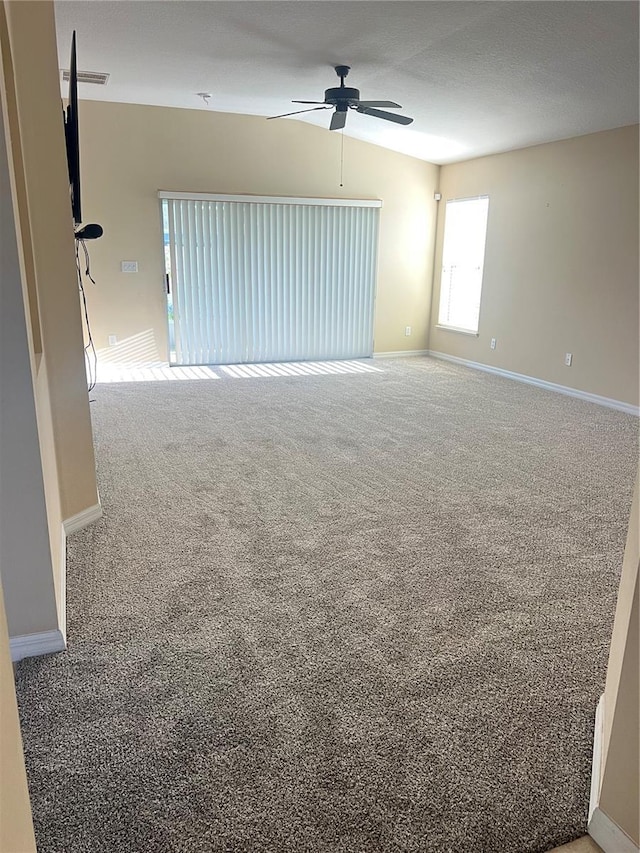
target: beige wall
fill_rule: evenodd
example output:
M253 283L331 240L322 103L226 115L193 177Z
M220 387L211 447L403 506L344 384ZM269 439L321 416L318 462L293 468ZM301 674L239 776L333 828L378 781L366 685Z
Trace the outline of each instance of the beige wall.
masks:
M442 167L433 298L429 349L516 372L638 406L638 126L632 126ZM489 215L479 336L475 337L436 328L437 324L444 213L446 199L489 195ZM564 353L573 353L573 367L564 366ZM497 350L490 350L490 338L497 338Z
M35 853L36 849L26 777L14 683L2 590L0 585L0 853Z
M428 328L436 206L433 197L440 168L345 136L344 143L344 188L339 188L340 134L292 120L268 121L263 118L201 111L82 101L80 107L85 220L103 224L105 236L91 245L92 271L98 283L89 290L92 329L98 348L107 348L110 333L125 342L104 355L123 360L167 359L162 237L157 190L322 197L381 198L379 281L376 304L375 351L426 349ZM139 260L139 274L121 274L120 260ZM405 325L413 326L412 337L404 337Z
M640 501L638 480L636 482L611 644L604 701L602 776L599 804L600 809L640 846L640 795L638 775L640 763L640 703L639 574L640 552Z
M25 299L28 309L30 342L45 481L47 490L54 554L61 551L61 519L66 519L98 503L95 468L84 362L83 345L61 107L53 4L47 0L2 3L6 18L2 25L3 103L16 218L19 226L19 245Z
M43 473L23 295L3 124L0 119L0 572L7 609L9 629L13 637L58 629L59 622L57 604L62 597L56 595L54 576L60 574L62 567L58 565L54 573L48 525Z

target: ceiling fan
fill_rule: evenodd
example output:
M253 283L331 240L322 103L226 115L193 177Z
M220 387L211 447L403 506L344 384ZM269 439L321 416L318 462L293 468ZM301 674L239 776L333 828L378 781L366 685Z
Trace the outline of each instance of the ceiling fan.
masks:
M344 81L350 70L350 66L338 65L335 70L340 79L340 86L325 90L324 102L295 100L291 103L306 104L319 104L316 106L268 118L275 119L312 111L326 109L334 109L329 129L336 130L344 128L348 109L354 109L360 113L404 125L410 124L413 120L409 117L387 112L377 108L381 107L401 109L401 105L390 101L368 101L360 100L360 93L358 89L346 87Z

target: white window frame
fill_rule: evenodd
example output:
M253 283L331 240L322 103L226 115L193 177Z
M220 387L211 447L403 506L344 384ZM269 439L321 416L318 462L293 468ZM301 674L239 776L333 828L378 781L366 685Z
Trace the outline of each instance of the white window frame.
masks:
M478 337L484 272L484 262L488 225L489 198L486 194L474 197L447 199L445 210L437 328ZM454 205L461 205L478 202L486 202L482 207L478 207L479 215L484 217L484 233L481 237L478 232L476 243L471 245L471 257L467 264L460 263L460 247L452 244L458 235L447 228L449 219L448 213L454 210ZM465 288L464 280L456 282L454 278L457 268L459 279L466 275L468 284L473 290L474 306L477 302L477 308L472 315L461 322L461 312L452 307L452 302L456 300L455 289Z

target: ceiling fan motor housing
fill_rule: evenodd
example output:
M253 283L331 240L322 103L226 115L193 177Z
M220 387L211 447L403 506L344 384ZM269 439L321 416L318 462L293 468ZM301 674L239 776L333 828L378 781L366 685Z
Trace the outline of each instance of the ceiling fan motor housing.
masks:
M325 103L341 106L345 109L350 105L359 103L360 97L360 91L355 88L341 86L325 90Z

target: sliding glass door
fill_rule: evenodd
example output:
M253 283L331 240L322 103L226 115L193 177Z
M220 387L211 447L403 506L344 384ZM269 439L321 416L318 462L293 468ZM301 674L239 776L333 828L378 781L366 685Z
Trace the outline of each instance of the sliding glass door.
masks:
M369 357L373 350L373 320L376 274L379 202L161 193L170 271L172 317L176 364L185 365Z

